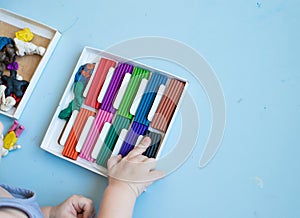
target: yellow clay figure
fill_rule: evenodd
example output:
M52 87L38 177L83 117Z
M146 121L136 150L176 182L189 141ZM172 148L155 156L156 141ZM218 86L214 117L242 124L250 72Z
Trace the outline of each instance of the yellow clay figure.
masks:
M16 120L15 119L14 123L8 131L6 135L5 135L3 139L2 156L6 156L8 153L10 151L21 148L21 146L16 144L18 138L24 130L25 129L23 125L19 125L18 121Z
M8 150L11 150L16 143L18 139L16 136L15 132L14 131L10 131L12 132L7 133L4 138L3 140L4 144L3 147Z
M33 39L34 35L30 30L29 28L25 28L21 30L16 32L15 34L16 38L17 38L25 42L29 42Z

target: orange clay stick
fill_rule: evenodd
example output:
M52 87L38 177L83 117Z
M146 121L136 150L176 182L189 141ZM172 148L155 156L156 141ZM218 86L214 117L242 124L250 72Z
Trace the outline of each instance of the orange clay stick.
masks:
M86 122L89 116L95 116L95 112L93 112L84 108L81 108L74 124L71 130L63 150L62 155L63 155L72 159L76 160L79 153L76 150L76 146L81 133Z

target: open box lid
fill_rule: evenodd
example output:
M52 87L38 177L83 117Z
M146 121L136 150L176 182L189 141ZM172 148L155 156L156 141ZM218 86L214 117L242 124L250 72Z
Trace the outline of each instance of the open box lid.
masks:
M27 77L29 84L22 98L16 107L14 107L8 111L4 111L0 110L0 113L13 118L18 119L26 105L37 82L42 72L54 50L61 36L60 32L54 28L36 21L12 12L5 9L0 8L0 36L5 37L14 38L14 33L19 30L26 28L29 28L34 35L34 42L46 48L44 55L42 57L35 55L36 57L29 58L28 56L18 57L16 61L20 61L21 67L19 67L20 70L27 71L25 77Z

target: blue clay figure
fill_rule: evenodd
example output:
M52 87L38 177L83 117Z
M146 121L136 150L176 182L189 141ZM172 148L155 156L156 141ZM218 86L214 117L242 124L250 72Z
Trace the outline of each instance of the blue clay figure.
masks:
M68 121L71 116L73 110L79 110L83 102L83 93L86 86L93 72L95 65L95 64L88 63L81 66L80 67L76 73L74 81L73 94L74 92L74 99L69 103L68 107L64 109L60 112L58 117L67 121Z
M2 75L2 78L1 78L4 85L6 85L5 95L6 97L12 95L12 94L15 95L16 98L21 98L23 95L26 89L29 84L30 83L24 80L19 80L16 78L17 74L18 73L14 70L10 70L10 76Z

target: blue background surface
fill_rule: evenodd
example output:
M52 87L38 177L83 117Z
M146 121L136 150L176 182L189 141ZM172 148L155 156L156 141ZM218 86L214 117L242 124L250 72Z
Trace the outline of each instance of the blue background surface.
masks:
M172 174L152 185L137 201L134 217L250 217L300 217L299 205L300 187L299 135L300 125L300 75L299 71L300 31L300 2L295 0L251 1L194 0L178 1L137 1L59 0L45 1L31 0L23 1L12 0L0 2L1 7L57 28L63 34L19 120L27 128L18 141L24 148L10 154L2 160L0 168L0 182L32 189L37 193L40 205L56 205L72 194L81 194L94 199L97 209L107 182L105 178L59 158L43 150L39 147L61 96L84 46L88 46L104 49L121 41L137 37L150 36L161 36L181 41L194 49L205 58L215 71L223 89L226 102L226 127L221 147L211 162L204 168L199 168L199 160L209 134L211 119L209 102L201 86L180 69L172 64L154 60L139 60L145 63L188 78L191 83L188 91L196 100L201 122L201 128L197 145L186 162ZM0 114L0 119L8 130L13 120ZM167 144L171 144L177 136L171 133ZM180 115L173 126L180 126Z

